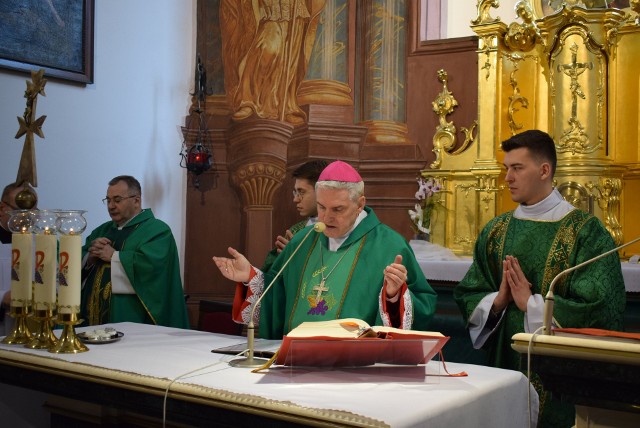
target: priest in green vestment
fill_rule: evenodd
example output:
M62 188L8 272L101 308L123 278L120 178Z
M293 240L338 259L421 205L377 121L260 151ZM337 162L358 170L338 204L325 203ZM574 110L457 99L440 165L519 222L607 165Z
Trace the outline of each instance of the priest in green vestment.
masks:
M299 213L305 219L288 228L284 235L278 235L276 239L274 248L268 253L261 269L264 272L268 271L277 257L294 235L305 227L317 223L317 207L315 193L315 185L321 173L327 165L327 162L323 160L313 160L305 163L300 166L293 171L292 176L294 180L293 200Z
M125 321L183 328L190 328L181 280L178 253L174 237L168 225L154 216L151 209L141 209L141 186L136 178L129 176L117 176L110 181L105 202L112 220L97 227L87 238L82 250L83 256L83 286L81 296L81 315L86 325L95 325Z
M552 185L557 161L554 142L548 134L535 129L515 135L502 143L506 173L505 180L518 207L491 220L482 230L475 245L473 262L465 277L454 290L454 296L467 323L474 346L487 350L490 365L497 367L526 371L526 367L521 367L520 355L510 347L512 335L520 332L537 333L543 322L544 298L552 280L560 272L616 247L610 234L596 217L576 209L564 199ZM615 253L566 275L554 287L555 300L554 325L562 327L589 327L622 331L626 297L619 256ZM572 427L575 421L573 406L553 401L537 382L541 405L540 426Z
M316 194L319 222L326 226L323 233L315 233L311 225L294 236L278 257L269 271L264 272L252 266L242 254L230 248L231 258L213 257L214 261L224 276L237 282L234 317L239 322L248 323L253 303L261 297L265 286L276 280L272 288L266 293L255 313L260 335L265 338L279 339L301 323L307 321L322 321L343 318L359 318L372 325L383 325L406 329L426 330L435 311L436 295L424 276L407 241L399 234L379 221L373 210L365 205L364 184L359 174L348 164L337 160L325 168L316 184ZM275 275L282 270L281 276Z

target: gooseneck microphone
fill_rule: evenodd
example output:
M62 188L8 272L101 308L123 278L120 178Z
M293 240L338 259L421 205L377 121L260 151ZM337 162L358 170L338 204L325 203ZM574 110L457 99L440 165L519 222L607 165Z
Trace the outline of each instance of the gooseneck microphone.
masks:
M249 322L247 326L247 347L248 349L246 357L233 360L229 362L230 366L237 367L254 368L262 366L267 360L262 358L254 358L254 349L255 327L253 319L254 319L255 312L262 299L270 289L286 267L312 232L322 233L327 226L321 222L317 222L307 233L283 265L276 274L269 284L263 291L261 295L252 306Z
M547 335L551 335L551 329L554 305L554 297L553 290L556 283L561 277L573 271L607 256L640 240L640 237L619 246L615 248L572 267L562 271L554 277L549 287L549 289L545 297L545 302L542 334Z

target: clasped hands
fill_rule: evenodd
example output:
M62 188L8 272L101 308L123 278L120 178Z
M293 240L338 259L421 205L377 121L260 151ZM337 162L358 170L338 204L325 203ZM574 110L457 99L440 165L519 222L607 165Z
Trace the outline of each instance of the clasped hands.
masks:
M212 259L224 277L235 282L246 282L250 280L252 266L246 257L233 248L229 247L228 251L232 258L214 256ZM396 296L407 279L407 269L402 263L402 255L397 255L393 263L387 266L384 270L384 279L387 285L386 290L387 298L392 298Z
M115 251L111 244L111 241L107 238L101 237L94 240L91 244L88 250L89 257L88 258L88 265L92 264L97 260L95 259L100 259L106 262L110 262Z
M532 294L531 290L532 284L528 281L523 272L516 257L511 256L507 256L503 262L503 274L498 294L493 303L492 310L497 313L502 311L512 300L522 312L527 312L527 305L529 298Z

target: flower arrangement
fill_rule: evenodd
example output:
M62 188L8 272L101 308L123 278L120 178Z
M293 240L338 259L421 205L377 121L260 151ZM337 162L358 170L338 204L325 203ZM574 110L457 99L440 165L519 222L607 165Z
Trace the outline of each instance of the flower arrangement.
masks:
M419 177L417 180L419 188L415 195L418 202L415 205L415 210L407 210L412 221L414 230L418 233L430 234L431 230L432 215L436 205L441 203L439 199L434 196L441 191L441 184L436 178L430 177L429 178Z

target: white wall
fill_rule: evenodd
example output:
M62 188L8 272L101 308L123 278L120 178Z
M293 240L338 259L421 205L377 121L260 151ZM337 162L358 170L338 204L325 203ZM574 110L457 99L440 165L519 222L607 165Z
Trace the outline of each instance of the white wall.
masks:
M180 250L180 260L184 259L185 188L186 171L178 166L182 139L178 129L187 114L193 85L196 38L196 0L95 0L94 83L85 87L49 79L45 88L46 95L38 98L37 115L47 115L43 128L45 139L36 138L39 208L87 209L88 231L109 219L106 208L100 201L105 197L108 181L116 175L129 174L139 179L143 190L143 207L153 208L155 216L170 224ZM26 103L24 98L25 82L30 76L0 69L0 188L15 180L24 140L14 138L18 128L17 116L23 116Z
M470 22L476 19L477 15L477 0L442 0L442 14L446 27L445 31L446 37L451 38L471 36L476 34L470 29ZM499 8L490 8L490 15L494 18L500 18L501 21L508 24L516 20L515 9L515 4L520 0L499 0Z
M180 250L180 261L184 259L185 201L186 173L179 165L181 142L179 127L184 122L193 88L196 35L196 0L96 0L95 17L95 83L84 87L49 79L45 89L46 96L38 98L37 115L47 115L43 128L45 139L36 138L39 208L87 209L88 231L109 219L106 208L100 201L105 196L108 180L117 175L128 174L136 176L143 186L143 206L152 208L155 214L171 226ZM0 187L15 180L24 139L14 139L18 127L17 116L22 116L25 107L24 90L28 75L0 69ZM448 38L474 35L468 25L477 15L476 0L443 0L443 9L446 14ZM509 23L515 19L513 11L516 0L501 0L499 9L492 9L491 15Z

